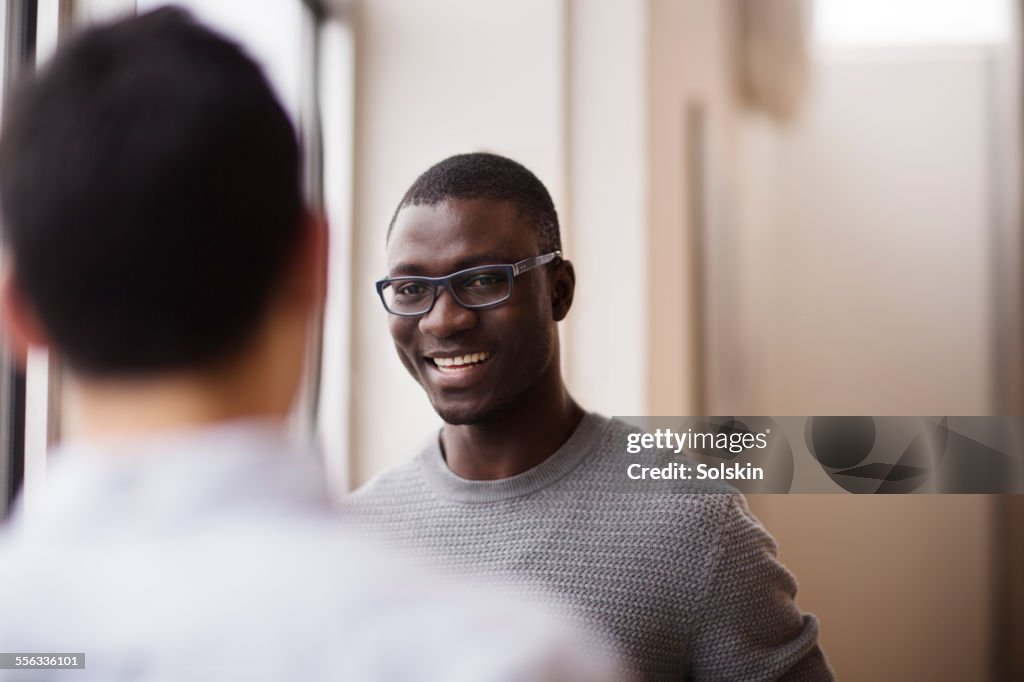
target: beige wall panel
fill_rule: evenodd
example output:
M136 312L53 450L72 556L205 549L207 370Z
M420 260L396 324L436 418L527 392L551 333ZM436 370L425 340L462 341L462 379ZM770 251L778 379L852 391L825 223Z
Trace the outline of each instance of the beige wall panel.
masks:
M963 495L873 496L837 495L766 495L752 497L750 504L779 542L781 560L798 577L798 602L803 610L816 614L822 622L822 644L840 679L887 681L913 680L958 681L990 679L994 605L993 570L992 499L986 496Z

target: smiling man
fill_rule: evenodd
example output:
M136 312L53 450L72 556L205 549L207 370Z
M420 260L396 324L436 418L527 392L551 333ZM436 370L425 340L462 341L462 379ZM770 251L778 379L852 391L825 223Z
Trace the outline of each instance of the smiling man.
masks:
M449 426L442 433L448 465L454 473L468 480L495 480L520 474L541 462L570 436L584 414L563 386L558 361L558 333L554 322L564 318L572 302L574 276L571 264L561 259L557 232L550 227L540 233L532 227L537 213L542 211L546 194L538 182L525 210L517 203L484 198L452 198L438 202L406 205L396 217L388 250L392 276L377 285L391 316L391 331L402 362L427 393L435 410ZM553 214L540 220L553 227Z
M515 590L544 595L556 608L593 629L645 679L832 679L832 674L817 643L817 620L796 609L794 580L776 560L774 543L738 494L643 494L623 492L620 449L630 426L583 410L568 393L560 373L558 323L570 312L576 282L573 267L562 255L557 214L547 190L530 171L510 159L483 153L454 156L435 165L418 178L400 202L387 236L388 276L377 283L399 357L445 423L440 432L414 459L374 479L353 497L352 504L381 534L462 574L510 580Z

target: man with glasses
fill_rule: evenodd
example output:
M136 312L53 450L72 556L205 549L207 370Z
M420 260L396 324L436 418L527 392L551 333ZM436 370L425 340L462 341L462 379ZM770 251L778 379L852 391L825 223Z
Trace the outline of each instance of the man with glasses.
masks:
M575 288L575 270L562 256L557 215L548 191L530 171L508 158L482 153L449 157L417 178L398 204L387 238L388 276L376 283L399 357L445 423L439 432L414 459L373 479L350 502L378 532L463 574L506 577L524 592L544 594L555 607L597 630L643 679L832 679L817 641L817 622L794 605L795 582L775 558L775 545L738 494L650 495L623 493L621 447L630 426L583 410L568 393L560 372L558 323L569 313Z

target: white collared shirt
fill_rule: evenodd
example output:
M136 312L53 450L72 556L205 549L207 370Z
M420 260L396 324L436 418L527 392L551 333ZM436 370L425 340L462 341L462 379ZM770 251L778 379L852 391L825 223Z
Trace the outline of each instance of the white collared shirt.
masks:
M572 636L541 614L489 592L453 588L408 562L362 542L328 504L316 455L293 447L276 424L240 422L152 437L66 445L54 453L42 512L22 522L17 517L0 532L0 652L85 653L85 671L0 671L0 680L148 681L217 680L490 681L611 679L605 664L591 662Z

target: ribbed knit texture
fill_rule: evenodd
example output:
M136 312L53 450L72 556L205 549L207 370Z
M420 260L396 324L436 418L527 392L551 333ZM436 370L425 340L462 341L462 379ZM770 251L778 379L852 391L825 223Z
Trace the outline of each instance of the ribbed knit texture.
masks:
M436 439L416 458L375 478L349 499L352 511L381 537L457 573L506 582L597 632L645 680L768 680L773 679L828 680L833 677L817 644L818 624L813 616L800 614L794 603L795 579L777 562L775 542L751 514L741 494L684 494L626 492L623 485L626 461L621 447L633 426L589 413L562 447L540 465L515 477L494 481L468 481L449 471Z

